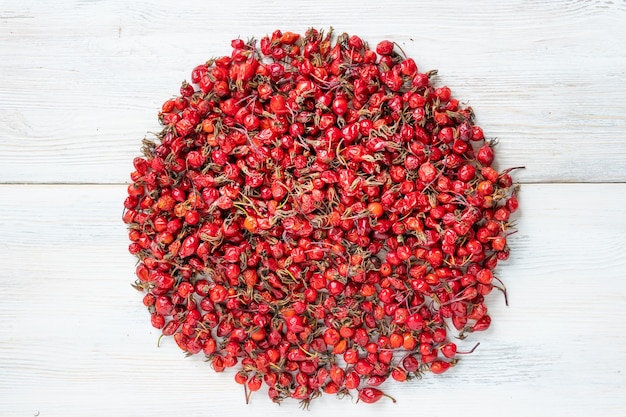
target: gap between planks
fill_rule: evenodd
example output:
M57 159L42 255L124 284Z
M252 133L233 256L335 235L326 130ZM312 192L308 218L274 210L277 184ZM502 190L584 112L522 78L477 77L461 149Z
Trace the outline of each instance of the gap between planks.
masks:
M130 180L126 182L32 182L16 181L0 182L0 187L7 186L26 186L24 187L33 186L125 186L131 183ZM544 181L525 181L521 182L514 182L514 186L516 184L521 186L528 185L557 185L561 184L566 185L590 185L613 184L617 185L622 184L626 184L626 181Z

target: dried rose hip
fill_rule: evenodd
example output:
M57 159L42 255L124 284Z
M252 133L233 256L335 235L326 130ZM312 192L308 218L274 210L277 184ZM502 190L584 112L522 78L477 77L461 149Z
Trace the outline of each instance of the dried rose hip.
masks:
M475 123L472 108L461 106L447 86L433 87L430 79L436 72L420 72L414 60L398 53L395 43L383 40L373 50L358 36L343 34L335 38L312 28L303 35L278 30L258 42L233 39L231 54L194 67L189 82L183 82L178 97L165 101L158 116L163 128L155 141L144 140L143 157L136 157L122 217L129 230L129 251L139 259L135 287L143 292L152 325L189 354L204 354L216 372L238 365L235 381L244 386L246 400L265 383L269 397L277 403L290 396L307 404L320 394L355 394L362 402L373 403L387 395L376 388L390 377L403 382L429 372L441 374L457 363L459 352L450 337L464 338L472 332L486 330L491 323L484 297L495 288L507 293L494 272L498 262L509 257L510 216L519 207L510 169L500 172L493 168L494 144Z

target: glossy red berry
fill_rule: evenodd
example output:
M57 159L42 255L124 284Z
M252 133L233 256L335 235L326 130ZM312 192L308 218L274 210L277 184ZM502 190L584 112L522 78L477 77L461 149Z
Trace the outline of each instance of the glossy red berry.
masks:
M129 252L137 258L134 287L141 292L151 325L188 355L203 354L216 373L234 367L235 381L243 387L246 403L265 383L270 400L278 403L290 397L306 405L321 394L357 395L359 402L375 403L387 395L377 387L390 380L403 382L448 371L466 351L458 351L456 343L474 332L489 330L491 323L486 296L495 289L508 296L495 267L510 256L510 238L519 203L510 168L499 173L495 166L495 141L486 141L482 128L474 124L473 111L433 78L435 71L424 72L391 40L381 40L372 50L361 37L309 29L303 34L276 30L256 40L232 39L230 53L196 66L175 96L164 101L157 116L163 131L142 142L143 157L135 157L123 201L122 221L128 226Z

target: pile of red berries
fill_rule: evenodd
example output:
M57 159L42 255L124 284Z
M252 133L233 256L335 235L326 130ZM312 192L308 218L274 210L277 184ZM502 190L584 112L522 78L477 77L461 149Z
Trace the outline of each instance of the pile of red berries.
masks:
M381 41L373 51L359 36L337 36L310 28L304 35L277 31L259 41L232 40L232 53L197 66L191 73L191 83L183 82L178 97L165 101L158 116L163 128L155 141L144 140L143 157L135 158L123 219L129 228L130 252L138 258L136 288L146 293L143 300L151 315L151 324L189 354L204 354L216 372L238 365L235 380L246 388L246 399L264 383L273 402L292 397L306 403L323 393L344 395L355 391L362 402L375 402L384 395L377 387L386 380L407 381L429 371L438 375L457 363L457 345L449 339L489 328L490 320L484 298L495 288L506 291L492 270L509 256L510 215L519 207L509 169L499 173L492 166L494 150L474 121L472 108L461 106L446 86L435 88L429 80L436 72L420 72L414 60L403 55L391 41Z

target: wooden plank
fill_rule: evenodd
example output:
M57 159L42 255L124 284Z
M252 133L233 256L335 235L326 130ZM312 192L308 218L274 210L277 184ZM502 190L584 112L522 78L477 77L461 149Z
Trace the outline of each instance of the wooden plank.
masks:
M50 185L0 185L0 227L3 232L0 277L0 416L80 416L219 415L290 416L297 412L297 401L288 401L278 408L260 392L253 396L251 405L245 406L242 389L234 383L232 373L216 374L199 357L185 358L170 338L163 341L160 349L156 347L158 332L151 328L139 294L127 285L133 280L134 260L126 251L126 230L120 219L125 187L121 185L102 186ZM524 185L520 195L519 232L511 236L512 258L498 267L498 274L508 286L510 306L506 308L500 295L494 293L489 304L495 322L487 332L471 335L464 344L481 343L479 349L443 376L427 375L423 380L383 386L398 399L397 405L388 401L369 406L346 399L323 398L314 402L308 415L351 415L368 416L392 414L510 416L618 416L626 407L625 339L626 305L626 254L625 184Z
M0 166L0 182L119 183L126 180L145 133L158 130L156 112L161 102L175 94L192 67L212 56L226 54L231 37L260 36L280 27L302 32L309 26L326 27L331 23L337 30L360 34L373 44L386 37L395 41L425 69L439 68L437 83L450 85L455 95L473 106L488 136L499 138L498 156L500 167L527 166L517 177L523 182L622 182L626 180L626 82L623 65L626 58L626 7L623 1L565 1L522 3L486 1L479 7L463 1L417 3L406 0L382 7L350 0L339 3L329 0L293 5L282 0L260 6L250 1L212 3L210 15L195 12L201 2L178 6L155 0L138 3L118 0L103 2L77 0L61 4L51 1L9 3L0 12Z
M327 1L292 3L282 0L258 4L248 0L211 3L189 2L179 5L161 1L127 2L120 1L0 2L0 183L116 183L121 185L0 185L0 227L3 231L0 281L0 416L28 415L63 416L224 415L294 415L298 405L294 400L275 407L261 392L246 407L241 388L232 382L232 373L216 374L199 357L184 358L170 338L156 348L158 333L151 328L139 296L127 285L133 278L133 259L126 251L126 231L120 220L127 176L143 135L158 128L155 115L161 101L172 95L193 66L211 56L227 53L231 37L259 36L279 27L300 32L312 25L360 34L373 44L386 37L395 41L425 69L439 68L438 84L448 84L459 99L469 100L488 136L499 138L498 157L501 167L525 165L516 177L526 183L626 181L626 87L624 71L626 40L626 1L482 2L479 6L458 0L446 2L398 0L390 4ZM384 385L399 403L382 402L373 406L325 397L312 404L310 415L457 414L486 416L621 415L626 407L625 361L626 286L624 282L626 221L623 215L626 184L526 184L521 191L520 232L511 237L512 258L497 271L509 288L510 307L505 307L497 293L490 298L493 328L466 340L467 347L480 340L482 346L448 374L403 384Z

